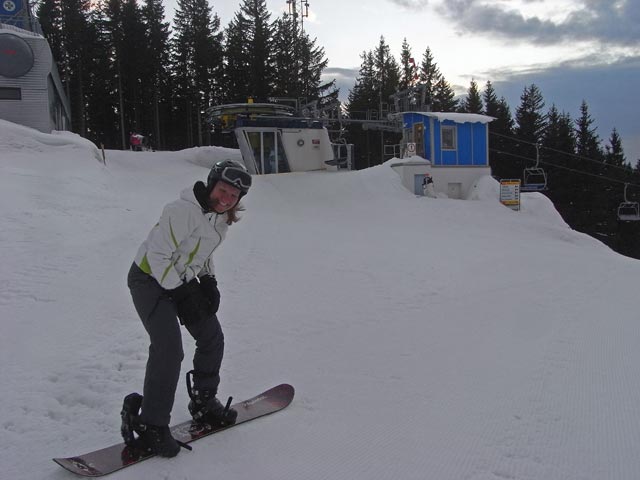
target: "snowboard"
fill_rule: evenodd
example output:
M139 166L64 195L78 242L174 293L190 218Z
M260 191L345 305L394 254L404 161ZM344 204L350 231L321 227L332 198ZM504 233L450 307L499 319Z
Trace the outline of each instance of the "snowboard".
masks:
M236 423L228 426L218 427L197 423L190 420L171 427L171 433L176 440L187 444L204 437L272 413L282 410L292 402L294 395L294 388L287 384L281 384L266 391L250 399L231 405L238 413ZM97 477L106 475L143 461L156 455L145 450L132 446L128 446L124 443L119 443L111 446L74 457L62 458L53 458L55 462L67 470L84 477Z

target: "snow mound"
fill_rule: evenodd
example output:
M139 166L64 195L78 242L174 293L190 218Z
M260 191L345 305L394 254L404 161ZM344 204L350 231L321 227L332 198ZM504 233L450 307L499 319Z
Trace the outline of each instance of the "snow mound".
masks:
M478 179L471 188L467 196L466 200L493 201L499 200L500 190L500 185L498 181L490 176L486 175Z
M6 153L50 153L52 147L58 149L63 150L67 148L74 150L85 150L98 161L102 162L102 155L97 146L90 141L77 134L66 131L53 131L50 135L26 126L19 125L5 120L0 120L0 150Z
M228 159L244 164L240 150L236 149L213 146L206 146L204 147L195 147L179 151L177 154L179 158L183 159L189 162L203 167L210 168L218 161Z

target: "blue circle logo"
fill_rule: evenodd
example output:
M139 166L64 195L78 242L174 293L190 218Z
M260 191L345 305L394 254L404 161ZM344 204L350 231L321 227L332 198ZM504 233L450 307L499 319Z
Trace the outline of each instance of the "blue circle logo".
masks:
M13 15L22 9L21 0L0 0L0 15Z

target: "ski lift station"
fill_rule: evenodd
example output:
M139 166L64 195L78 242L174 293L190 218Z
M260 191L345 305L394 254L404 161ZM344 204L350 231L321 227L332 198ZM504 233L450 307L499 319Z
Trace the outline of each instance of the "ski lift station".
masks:
M48 133L54 130L70 130L70 108L47 40L41 33L39 25L28 9L28 5L18 0L0 3L0 118Z
M398 172L405 187L417 195L423 195L422 182L428 172L433 179L436 193L442 193L451 198L461 199L466 198L476 181L482 176L491 175L488 150L488 124L495 118L479 114L438 112L401 112L393 116L402 119L403 131L402 145L405 159L391 166Z
M207 110L207 119L214 127L223 131L233 131L247 169L253 174L263 174L325 170L335 159L334 151L327 129L320 120L314 118L296 117L294 108L280 104L258 103L241 103L216 106Z
M423 195L422 183L427 172L433 177L436 193L441 193L451 198L465 198L474 184L480 177L491 174L488 156L488 124L495 118L479 114L434 112L402 112L391 115L390 121L399 127L403 135L401 146L405 153L403 160L391 165L400 176L405 187L417 195ZM319 118L295 116L296 110L292 107L280 104L258 103L243 103L216 106L207 110L207 120L216 129L223 131L233 131L247 169L253 174L283 173L330 169L339 165L350 168L351 148L342 149L349 146L331 142L328 131Z

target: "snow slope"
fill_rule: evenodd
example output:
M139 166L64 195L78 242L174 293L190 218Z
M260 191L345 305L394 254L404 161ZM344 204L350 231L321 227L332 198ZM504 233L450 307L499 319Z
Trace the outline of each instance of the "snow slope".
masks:
M296 386L296 399L285 411L195 443L194 449L171 460L154 459L112 475L111 479L283 479L374 479L501 480L635 479L640 477L640 375L640 327L637 311L639 262L616 254L596 240L569 229L544 195L523 194L523 210L516 213L498 204L495 180L481 179L470 201L417 198L405 190L388 164L357 172L321 172L258 177L244 203L247 209L215 259L223 299L220 315L227 343L220 394L242 399L283 381ZM0 314L0 383L2 387L0 477L10 479L74 479L51 461L51 457L78 454L119 441L119 411L124 394L141 389L148 341L130 300L124 279L136 250L168 201L174 200L182 188L207 175L206 164L238 152L214 147L173 152L106 152L106 166L93 146L73 134L46 136L0 120ZM172 421L188 419L186 389L180 384ZM194 345L185 331L185 373Z

